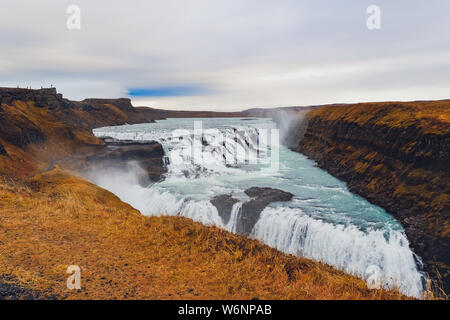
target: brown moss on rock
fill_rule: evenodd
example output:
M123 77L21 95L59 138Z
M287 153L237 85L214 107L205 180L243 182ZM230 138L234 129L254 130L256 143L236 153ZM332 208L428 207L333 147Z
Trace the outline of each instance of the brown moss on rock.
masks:
M425 270L437 279L442 276L446 291L450 291L450 165L450 100L442 101L416 102L369 103L337 106L327 106L310 112L308 127L302 141L297 149L317 161L318 165L337 177L347 182L349 189L390 212L402 223L413 248L425 261Z

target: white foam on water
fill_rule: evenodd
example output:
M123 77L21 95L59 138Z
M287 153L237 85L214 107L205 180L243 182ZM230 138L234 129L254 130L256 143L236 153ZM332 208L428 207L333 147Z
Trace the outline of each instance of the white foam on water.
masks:
M212 205L210 201L191 201L193 200L187 202L185 206L181 209L180 214L181 216L192 219L194 221L199 222L206 225L215 225L221 227L223 226L222 221L219 215L216 206Z
M194 135L194 132L187 130L170 131L160 130L162 131L154 130L147 132L125 132L116 130L110 127L94 129L94 134L98 137L110 137L119 140L146 141L158 141L163 145L166 155L170 160L167 167L169 176L173 177L181 176L197 178L201 175L217 173L235 173L240 170L230 167L230 165L243 164L247 162L264 159L267 155L267 146L265 139L259 140L259 129L254 127L245 128L239 127L235 128L209 129L203 130L201 137Z
M326 263L346 272L357 276L365 280L371 288L397 289L404 294L418 298L422 297L422 276L417 269L413 254L409 247L409 243L403 232L391 229L387 235L385 230L371 230L364 232L353 226L335 225L314 219L302 213L301 209L284 207L267 207L263 211L251 234L255 238L270 246L286 253L313 259L320 262ZM145 215L159 215L182 216L205 225L213 225L235 233L241 212L242 202L238 202L233 205L228 223L224 224L215 206L206 200L192 200L174 195L157 187L144 188L135 184L129 185L116 183L118 179L113 179L111 183L106 183L97 181L99 185L111 191L140 211Z
M240 202L238 202L233 205L231 210L230 219L226 225L223 227L228 231L234 233L236 233L237 228L237 224L239 220L241 212L242 204L244 203Z
M364 232L353 226L335 225L314 219L302 213L300 208L277 207L279 208L267 207L262 213L252 232L252 236L271 246L284 252L313 259L333 266L346 272L357 276L369 282L373 288L397 289L401 292L411 296L418 297L422 296L422 275L418 272L413 254L409 247L409 243L404 233L396 230L371 230Z

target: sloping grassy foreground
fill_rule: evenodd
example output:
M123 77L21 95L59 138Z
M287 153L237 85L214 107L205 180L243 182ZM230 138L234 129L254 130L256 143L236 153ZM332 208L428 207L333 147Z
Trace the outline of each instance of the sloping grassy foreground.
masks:
M283 254L256 241L234 235L214 227L207 227L180 217L145 217L110 193L61 169L57 168L49 172L36 176L24 185L19 185L6 182L0 183L0 275L7 275L10 282L50 295L70 299L250 299L256 297L262 299L404 299L399 293L368 289L363 281L316 262ZM68 290L66 286L68 265L78 265L81 269L81 290Z

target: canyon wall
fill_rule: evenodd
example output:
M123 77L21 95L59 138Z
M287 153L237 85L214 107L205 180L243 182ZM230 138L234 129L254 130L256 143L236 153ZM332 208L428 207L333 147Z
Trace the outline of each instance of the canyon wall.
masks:
M103 147L104 143L92 135L91 129L98 126L126 124L129 120L128 112L122 100L117 103L110 101L106 103L97 101L89 102L77 102L66 99L53 88L37 90L12 88L0 88L0 176L6 176L13 179L26 177L31 174L43 169L52 161L78 153L91 152ZM130 107L132 102L128 101Z
M63 97L55 88L34 89L14 88L0 88L0 176L6 176L13 179L26 177L38 171L43 170L51 163L78 154L84 154L90 156L94 153L103 151L106 143L92 135L92 129L105 126L113 126L127 124L147 123L171 117L236 117L245 115L238 113L191 111L181 111L163 110L145 107L133 107L131 100L127 98L113 99L86 99L82 101L72 101ZM153 175L161 170L151 170Z
M374 103L328 106L309 112L307 116L309 121L303 138L295 150L303 153L316 161L319 166L338 178L346 182L351 191L386 209L390 213L403 225L414 251L423 259L425 271L429 273L434 280L442 280L445 291L450 292L450 104L450 100L443 101L398 103Z

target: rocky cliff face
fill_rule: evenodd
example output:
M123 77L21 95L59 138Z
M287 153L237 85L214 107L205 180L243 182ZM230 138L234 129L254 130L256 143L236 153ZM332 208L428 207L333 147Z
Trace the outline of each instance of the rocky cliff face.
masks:
M133 108L130 99L125 98L117 99L86 99L82 101L73 101L66 99L54 88L40 89L0 88L0 176L5 175L13 178L24 177L43 168L53 161L75 154L86 153L91 153L96 150L104 150L102 141L93 136L91 130L98 127L151 122L168 117L212 117L243 116L239 113L225 113L203 112L177 111L162 110L143 107Z
M404 227L413 249L424 260L425 270L435 279L442 277L445 290L450 292L450 100L431 102L362 104L342 106L328 106L308 113L309 121L304 137L296 149L317 161L318 165L337 177L347 182L350 190L366 198L371 202L384 208L398 219Z
M65 108L70 105L70 101L63 98L62 94L58 94L56 88L48 88L37 90L17 88L0 88L0 104L6 104L11 105L15 100L28 101L34 101L36 106L46 108L54 109L61 108Z
M22 178L43 169L55 160L78 154L97 152L105 150L103 141L93 136L91 130L96 127L147 122L159 117L152 113L151 117L139 116L140 112L134 109L129 99L89 99L82 101L71 101L58 94L55 88L35 90L30 89L0 88L0 176L8 176L12 178Z
M127 141L118 141L111 138L104 139L105 145L96 149L92 152L68 157L54 162L54 164L79 172L86 176L90 176L90 174L101 172L110 172L115 170L124 171L133 170L137 175L138 181L142 187L146 187L153 182L163 180L163 175L166 171L163 161L164 151L161 145L154 141L145 141L141 142Z

